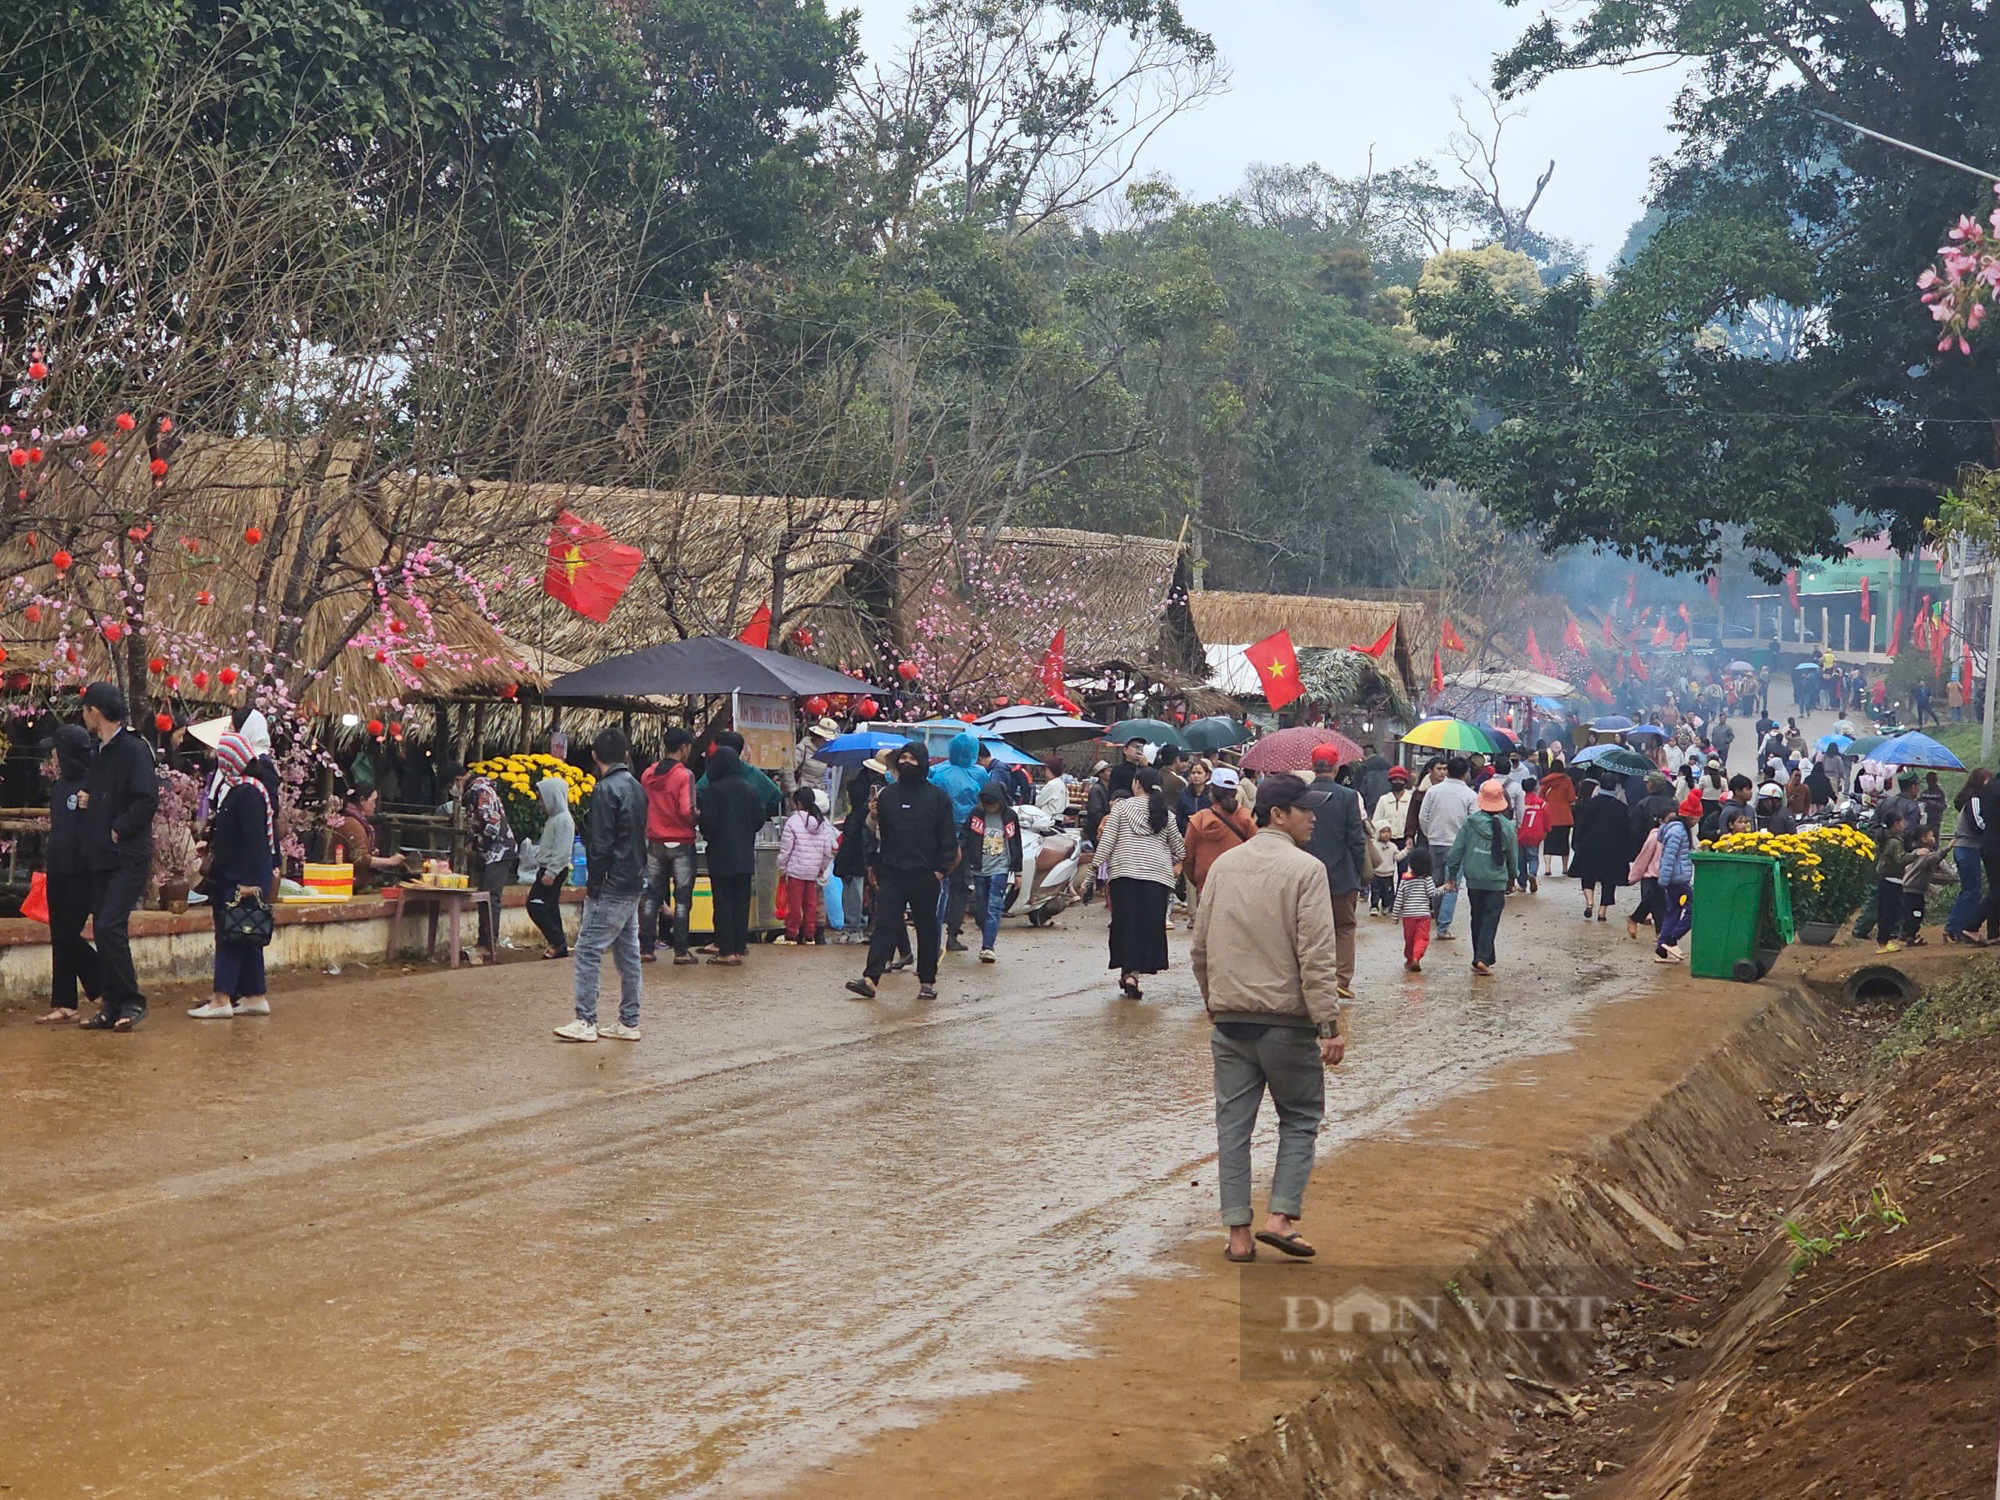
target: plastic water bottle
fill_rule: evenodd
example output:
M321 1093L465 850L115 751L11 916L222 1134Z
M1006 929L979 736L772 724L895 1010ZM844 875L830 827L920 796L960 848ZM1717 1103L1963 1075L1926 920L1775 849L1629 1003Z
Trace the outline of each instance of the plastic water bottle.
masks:
M573 840L571 881L572 887L583 888L587 883L587 857L584 844L580 836Z

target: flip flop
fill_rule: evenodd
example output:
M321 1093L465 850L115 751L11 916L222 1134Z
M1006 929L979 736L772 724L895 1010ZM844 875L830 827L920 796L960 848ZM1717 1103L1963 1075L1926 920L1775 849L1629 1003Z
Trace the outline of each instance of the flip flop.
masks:
M1240 1254L1233 1249L1225 1248L1225 1260L1234 1263L1245 1263L1254 1262L1257 1258L1257 1253L1254 1247L1248 1251Z
M1257 1231L1254 1236L1257 1241L1272 1246L1287 1255L1297 1258L1310 1258L1316 1255L1316 1250L1295 1231L1288 1235L1280 1236L1267 1231Z

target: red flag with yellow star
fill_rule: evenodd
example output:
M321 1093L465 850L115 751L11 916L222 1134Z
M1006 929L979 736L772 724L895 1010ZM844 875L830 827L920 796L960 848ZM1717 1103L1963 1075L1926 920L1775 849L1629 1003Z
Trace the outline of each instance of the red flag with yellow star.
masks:
M1431 676L1431 690L1434 697L1440 695L1444 692L1445 683L1441 660L1441 652L1433 651L1433 668Z
M638 548L616 542L606 530L565 510L560 514L548 539L547 562L543 583L545 594L599 624L606 621L645 558Z
M1287 630L1282 629L1247 649L1245 654L1256 672L1268 703L1274 709L1280 709L1304 694L1304 690L1299 681L1298 659Z

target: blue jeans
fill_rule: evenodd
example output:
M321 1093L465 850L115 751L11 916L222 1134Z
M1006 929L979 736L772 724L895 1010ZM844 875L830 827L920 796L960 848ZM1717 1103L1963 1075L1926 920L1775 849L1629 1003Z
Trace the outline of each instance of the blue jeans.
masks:
M1435 931L1440 935L1448 931L1456 908L1457 893L1454 889L1439 892ZM1430 843L1434 880L1442 881L1450 845Z
M639 1023L642 980L639 940L639 895L625 896L587 896L580 928L573 948L575 1013L578 1019L595 1025L602 958L606 949L611 948L621 982L620 1022L635 1028Z
M1980 851L1976 848L1956 847L1951 852L1961 887L1948 914L1945 926L1947 934L1954 937L1963 936L1965 929L1978 916L1982 902L1982 868Z
M1011 880L1009 873L990 876L983 874L976 877L974 910L980 914L982 929L982 947L987 950L995 949L1000 925Z

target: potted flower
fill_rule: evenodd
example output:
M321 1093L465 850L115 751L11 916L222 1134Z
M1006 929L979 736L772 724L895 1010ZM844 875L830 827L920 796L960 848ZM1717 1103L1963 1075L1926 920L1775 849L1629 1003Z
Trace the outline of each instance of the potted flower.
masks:
M1718 852L1756 854L1775 859L1785 873L1798 938L1808 945L1823 946L1832 942L1842 924L1860 908L1872 880L1875 851L1874 840L1857 830L1840 824L1787 835L1763 831L1727 835L1712 846Z
M152 883L157 887L161 908L178 914L187 911L189 891L199 875L199 862L194 834L200 795L199 781L187 773L163 767L157 771L158 798L153 823Z

